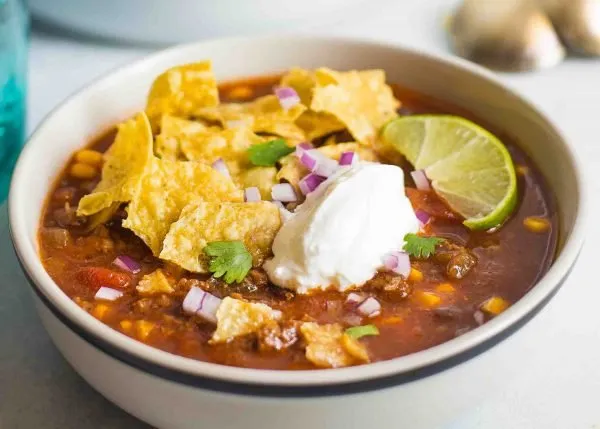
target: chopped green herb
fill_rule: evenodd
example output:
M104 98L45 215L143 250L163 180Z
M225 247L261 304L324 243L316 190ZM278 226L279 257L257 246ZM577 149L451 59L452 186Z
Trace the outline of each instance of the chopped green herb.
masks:
M208 243L203 250L211 259L209 266L209 271L212 272L214 277L218 278L223 277L226 283L230 284L234 282L241 282L245 277L252 266L252 257L246 248L243 242L239 241L221 241Z
M404 236L405 243L403 250L411 256L418 258L428 258L435 253L436 246L446 240L436 237L425 237L410 233Z
M345 330L345 334L354 339L358 339L364 336L375 336L379 335L379 331L377 327L372 324L367 325L351 327Z
M281 158L293 152L295 149L287 145L284 139L277 139L262 143L252 145L248 150L249 159L252 164L258 166L272 166Z

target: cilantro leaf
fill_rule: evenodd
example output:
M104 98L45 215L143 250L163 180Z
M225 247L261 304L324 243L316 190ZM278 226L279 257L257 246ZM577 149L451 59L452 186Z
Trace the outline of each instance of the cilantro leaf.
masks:
M272 166L281 158L291 153L295 150L293 147L289 147L283 139L276 139L267 142L253 145L249 147L248 152L250 162L254 165L259 166Z
M252 266L252 257L246 248L243 242L239 241L220 241L208 243L203 250L211 259L209 266L209 271L212 272L214 277L218 278L223 277L226 283L230 284L234 282L240 283L245 277Z
M425 237L410 233L404 236L405 243L403 250L411 256L418 258L428 258L435 253L436 246L446 240L436 237Z
M354 339L358 339L364 336L374 336L379 335L379 331L377 327L372 324L367 325L351 327L345 330L345 334Z

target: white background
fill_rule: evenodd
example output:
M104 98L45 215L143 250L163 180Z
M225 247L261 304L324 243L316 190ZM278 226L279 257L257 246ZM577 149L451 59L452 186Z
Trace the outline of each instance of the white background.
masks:
M586 246L572 275L549 305L519 332L486 353L497 353L507 348L526 355L520 376L506 385L503 391L491 392L463 416L441 429L533 429L585 429L600 428L600 286L596 245L600 245L600 229L593 223L598 214L597 196L600 192L594 173L600 171L600 60L571 59L556 68L536 74L501 75L505 82L532 100L564 129L584 161L592 190L592 219ZM35 428L59 429L97 427L118 429L147 427L110 404L84 383L61 358L40 326L10 248L2 210L0 252L0 264L3 268L0 283L0 429ZM32 37L30 61L29 128L33 129L46 113L70 93L109 70L147 53L148 49L121 46L38 27ZM379 0L358 16L346 16L333 26L304 31L366 37L395 42L432 52L448 52L442 25L454 2L450 0ZM503 371L501 367L489 371Z

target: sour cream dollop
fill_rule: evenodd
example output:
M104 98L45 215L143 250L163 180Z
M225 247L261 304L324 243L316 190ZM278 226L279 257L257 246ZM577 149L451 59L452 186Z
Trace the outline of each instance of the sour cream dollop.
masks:
M275 237L273 245L273 258L265 262L263 266L272 282L278 286L290 289L302 294L317 289L333 288L342 291L352 286L359 286L370 280L383 265L384 256L389 252L399 250L403 247L405 234L419 231L419 223L404 190L404 173L398 166L361 162L350 167L341 168L314 191L307 198L285 222Z

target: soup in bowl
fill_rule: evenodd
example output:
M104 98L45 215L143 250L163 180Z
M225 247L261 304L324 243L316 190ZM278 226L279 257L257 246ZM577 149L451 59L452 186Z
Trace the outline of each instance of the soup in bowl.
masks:
M280 414L316 412L315 423L328 414L339 424L350 420L337 407L354 407L356 398L370 398L361 419L366 419L377 404L384 425L397 407L413 409L421 391L446 399L460 373L477 372L475 356L515 330L543 306L564 279L578 252L581 201L577 165L559 133L534 109L477 68L375 43L312 39L213 42L174 48L117 72L67 101L34 135L17 167L11 193L11 224L15 246L36 293L43 321L66 358L100 391L127 410L161 427L193 427L188 417L167 418L164 410L173 406L189 417L212 409L210 424L237 428L242 422L228 422L227 404L253 404L256 423L271 413L277 398L292 396L303 399L286 400ZM402 420L424 428L468 403L474 392L500 381L492 376L471 392L453 398L438 416L408 410ZM260 65L222 54L231 49L242 52L267 52L270 59ZM547 173L561 163L561 178ZM114 383L128 379L125 392ZM164 405L154 395L169 396ZM36 212L23 217L26 207Z

